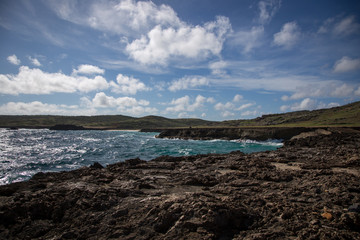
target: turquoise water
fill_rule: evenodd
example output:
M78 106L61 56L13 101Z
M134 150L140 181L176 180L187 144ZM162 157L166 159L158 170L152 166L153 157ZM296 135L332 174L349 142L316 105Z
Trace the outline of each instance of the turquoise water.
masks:
M104 166L117 162L139 157L140 159L149 160L162 155L179 156L212 153L227 153L238 150L247 153L270 150L274 150L282 145L280 141L269 141L261 142L241 140L232 141L218 140L211 140L207 141L193 140L159 139L154 137L159 133L144 133L132 131L52 131L44 129L40 130L36 130L22 129L14 131L12 130L0 129L0 185L6 184L19 181L27 180L37 172L58 171L66 171L76 169L83 166L88 166L97 161Z

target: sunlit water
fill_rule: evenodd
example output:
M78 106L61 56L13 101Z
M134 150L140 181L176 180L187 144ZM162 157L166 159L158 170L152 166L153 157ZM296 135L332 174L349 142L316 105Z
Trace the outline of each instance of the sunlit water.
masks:
M37 172L60 171L66 171L76 169L83 166L88 166L97 161L104 166L117 162L139 157L140 159L149 160L162 155L181 156L210 153L227 153L238 150L247 153L270 150L274 150L283 144L279 141L269 141L261 142L241 140L232 141L218 140L203 141L193 140L159 139L154 136L159 133L146 133L126 131L66 131L34 130L25 129L15 130L0 129L0 185L27 180Z

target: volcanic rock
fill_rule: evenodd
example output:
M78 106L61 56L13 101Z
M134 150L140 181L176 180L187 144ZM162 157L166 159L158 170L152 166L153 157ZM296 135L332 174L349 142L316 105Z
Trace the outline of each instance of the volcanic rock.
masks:
M360 218L358 210L360 199L360 167L356 162L347 160L360 155L360 132L334 129L325 134L320 132L299 136L291 140L286 141L283 147L275 151L245 154L238 151L227 154L211 154L181 157L164 156L148 161L132 159L103 167L98 163L72 171L56 173L38 173L29 181L0 186L0 239L360 239Z

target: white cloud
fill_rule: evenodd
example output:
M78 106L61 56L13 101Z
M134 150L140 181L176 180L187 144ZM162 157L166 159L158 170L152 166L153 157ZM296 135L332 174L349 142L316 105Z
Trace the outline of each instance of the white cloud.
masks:
M21 102L9 102L0 106L0 114L5 115L61 115L91 115L95 113L92 109L81 109L76 105L64 105L50 104L44 103L37 101L32 102L27 102L29 103Z
M82 92L88 92L98 90L106 89L110 86L104 77L100 76L95 76L94 78L90 78L82 76L69 76L62 73L48 73L36 68L32 69L26 66L20 66L18 75L11 74L3 75L5 74L0 74L0 93L13 95L24 94L48 94L57 92L68 93L72 93L77 91Z
M246 116L247 117L251 116L255 116L259 115L259 112L256 110L252 110L254 111L246 111L241 113L241 116Z
M286 95L283 95L281 98L282 101L286 101L290 100L290 97Z
M302 110L312 110L316 108L316 101L312 99L308 98L306 98L299 103L295 103L291 108L291 110L295 111Z
M360 59L352 59L346 56L343 57L335 63L334 67L334 71L335 73L348 72L358 70L360 69Z
M213 97L209 97L209 99L208 97L206 101L209 103L215 103L216 102L214 98Z
M354 92L355 96L360 96L360 85L357 90Z
M104 74L105 70L93 65L85 64L81 65L79 65L77 69L73 69L73 74L75 75L82 74L87 75L102 74L100 75Z
M7 59L10 63L15 65L19 65L21 62L17 57L15 54L14 55L8 56Z
M281 5L281 0L266 0L258 2L258 6L260 11L259 16L259 21L261 24L265 24L270 22L273 17L279 9Z
M182 78L171 82L171 83L168 89L173 92L186 89L193 88L201 86L205 86L209 84L209 82L205 77L193 76L187 76Z
M284 24L280 32L274 34L274 38L273 41L275 45L281 46L286 48L290 48L299 40L300 36L300 30L296 22L289 22L285 24Z
M170 105L174 105L171 107L167 107L165 111L166 112L186 112L188 111L193 112L197 110L202 108L206 102L211 102L212 100L212 98L207 98L200 95L197 96L195 100L191 104L191 100L189 96L187 95L185 96L177 99L173 99L170 104Z
M236 95L235 95L232 102L226 102L225 104L221 103L219 103L215 104L214 109L221 112L222 117L226 118L227 117L234 116L235 114L231 111L241 111L255 105L255 103L246 103L239 106L238 106L234 103L240 102L243 98L244 97L238 94ZM252 111L246 111L241 113L241 116L253 116L258 115L258 111L256 110Z
M339 104L337 103L332 102L328 104L326 104L322 102L318 102L315 100L310 98L306 98L301 101L302 102L297 102L291 105L284 105L280 107L280 110L284 112L289 110L293 111L310 110L321 109L325 108L329 108L339 106Z
M360 24L358 24L355 20L355 16L348 16L336 24L335 25L333 30L334 34L338 35L339 36L343 36L350 35L350 34L358 32L360 29Z
M238 94L236 95L235 95L232 101L233 102L226 102L225 104L221 103L217 103L214 107L215 110L221 111L232 110L237 111L241 111L254 105L256 104L254 103L246 103L239 106L238 106L234 103L237 103L243 100L243 96L239 94Z
M129 107L137 106L138 104L137 100L135 98L127 97L123 97L115 98L111 96L107 96L104 92L101 92L96 94L92 101L94 107L107 108L112 108L120 106Z
M287 105L283 105L280 107L280 111L284 112L289 111L287 110L291 107Z
M294 93L290 96L285 95L280 98L284 101L293 100L310 97L333 97L338 98L351 97L356 96L356 90L357 86L339 82L333 82L329 81L329 82L309 84L296 88Z
M136 1L132 0L112 1L94 1L85 6L80 6L78 2L70 0L68 1L51 1L50 7L56 12L59 17L77 24L88 26L98 30L120 35L133 36L139 36L138 33L147 32L156 25L169 26L177 26L182 24L176 13L174 11L170 6L164 4L159 6L155 5L152 1Z
M230 37L232 37L230 41L232 44L239 45L243 47L243 52L245 53L249 53L253 49L260 46L261 44L261 38L263 37L264 33L264 27L262 26L254 26L248 31L239 31L235 33Z
M210 69L212 74L215 75L226 75L226 70L223 69L227 67L227 62L226 62L222 60L219 61L210 63L209 66Z
M233 99L233 102L240 102L243 98L243 96L239 94L236 94Z
M331 93L331 96L340 98L344 97L348 97L354 94L354 90L355 92L354 86L351 86L345 83L340 86L336 87Z
M116 79L117 83L113 82L114 81L110 82L111 88L112 86L112 91L118 93L135 95L138 91L147 91L151 89L144 84L144 83L139 80L135 78L126 76L121 74L118 74Z
M229 102L228 102L224 104L222 103L217 103L214 107L214 109L219 111L232 110L236 107L235 106L233 103Z
M95 95L91 102L86 99L82 101L86 102L89 105L94 108L116 108L117 111L122 113L125 114L136 115L151 114L155 114L159 111L157 109L152 107L148 107L150 103L148 101L144 100L138 100L134 98L130 97L123 97L115 98L111 96L107 96L104 92L100 92Z
M226 110L227 111L222 112L221 115L222 117L226 118L231 117L235 115L234 113Z
M194 27L186 25L176 28L170 27L164 28L159 25L155 26L147 35L133 41L126 46L126 51L132 59L143 64L154 64L167 65L168 61L171 57L200 58L204 58L210 55L217 55L221 53L225 34L232 28L227 17L218 17L216 21L207 23L203 26L196 26Z
M37 58L33 58L30 56L28 57L32 64L38 67L42 65Z
M117 35L121 37L122 41L115 44L126 46L126 52L132 59L143 64L154 64L167 65L170 58L175 57L182 57L196 59L219 54L222 49L225 34L230 31L231 26L227 17L219 17L213 22L208 22L201 26L193 26L180 20L176 13L170 6L163 4L158 6L151 1L137 1L133 0L111 1L95 1L85 6L75 1L58 1L52 0L49 5L57 15L63 19L78 24L87 26L113 35Z
M262 45L262 39L264 35L265 30L264 25L268 24L280 8L281 4L281 0L263 0L258 3L259 11L259 16L258 20L259 24L258 26L252 26L250 30L239 30L231 35L230 43L235 45L239 45L243 47L243 53L247 54L253 50L253 49L258 47Z
M241 111L254 105L256 104L253 103L246 103L248 104L244 104L237 108L236 110Z
M329 33L329 32L338 37L344 37L353 34L358 33L360 30L360 24L356 22L356 20L355 16L351 15L340 19L340 17L335 17L326 19L321 27L319 28L318 33L322 34Z

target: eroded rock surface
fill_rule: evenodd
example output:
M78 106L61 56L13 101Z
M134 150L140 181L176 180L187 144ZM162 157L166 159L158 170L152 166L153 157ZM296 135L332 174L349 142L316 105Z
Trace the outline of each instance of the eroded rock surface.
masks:
M160 157L148 162L136 159L103 167L99 164L69 172L53 173L38 173L30 181L0 186L0 239L360 239L360 215L359 211L360 195L360 132L337 129L327 132L318 132L297 137L285 142L284 146L276 151L248 154L233 152L229 154L214 154L183 157Z
M185 128L163 129L157 137L162 138L168 138L191 139L200 139L204 140L215 139L225 139L229 140L238 139L248 139L262 141L270 139L279 139L288 140L297 135L301 133L311 132L316 130L316 128L294 127L248 127L232 128Z

